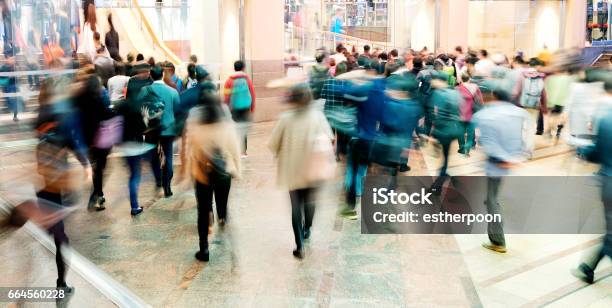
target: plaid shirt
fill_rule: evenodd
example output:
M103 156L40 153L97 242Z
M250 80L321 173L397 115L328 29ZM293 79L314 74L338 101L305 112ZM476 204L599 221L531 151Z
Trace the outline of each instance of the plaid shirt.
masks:
M329 78L324 84L321 93L321 98L325 100L325 105L324 110L330 110L335 108L333 107L341 107L345 105L344 100L344 95L347 87L350 86L350 82L346 80L341 80L334 78Z

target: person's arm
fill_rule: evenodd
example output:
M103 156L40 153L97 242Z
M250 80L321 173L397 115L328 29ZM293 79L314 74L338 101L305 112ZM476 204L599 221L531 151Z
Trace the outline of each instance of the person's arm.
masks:
M233 80L232 78L228 78L225 83L224 86L223 92L224 102L226 104L229 106L231 95L233 84Z
M276 125L273 130L271 134L270 141L269 139L268 146L269 150L272 152L275 158L277 157L281 149L282 141L282 137L284 129L284 120L281 116L281 118Z
M540 112L541 110L542 114L546 114L548 113L547 100L547 94L546 89L543 89L540 101Z
M252 99L250 111L254 113L256 100L256 95L252 81L249 77L246 77L246 78L251 96L251 101Z

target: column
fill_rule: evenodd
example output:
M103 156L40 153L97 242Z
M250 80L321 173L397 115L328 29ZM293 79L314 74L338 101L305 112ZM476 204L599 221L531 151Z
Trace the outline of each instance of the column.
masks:
M247 66L252 77L257 97L255 116L255 121L263 121L276 119L278 114L283 108L283 91L266 88L266 84L272 80L285 77L283 60L284 56L284 1L254 0L245 0L245 54Z

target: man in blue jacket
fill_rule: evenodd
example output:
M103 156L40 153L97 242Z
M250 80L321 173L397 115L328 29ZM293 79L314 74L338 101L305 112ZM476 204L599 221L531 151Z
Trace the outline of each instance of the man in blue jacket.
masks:
M151 69L151 76L154 82L149 86L142 89L138 99L141 101L146 101L150 99L151 95L154 96L163 103L163 110L160 119L160 127L156 130L147 134L146 139L147 142L156 146L152 153L151 163L157 184L161 181L163 188L165 197L171 197L173 194L171 188L171 182L173 175L173 142L177 134L175 116L175 110L179 110L180 104L180 97L176 90L165 84L163 79L164 75L164 71L162 67L158 65ZM163 152L164 162L163 168L161 167L160 156Z

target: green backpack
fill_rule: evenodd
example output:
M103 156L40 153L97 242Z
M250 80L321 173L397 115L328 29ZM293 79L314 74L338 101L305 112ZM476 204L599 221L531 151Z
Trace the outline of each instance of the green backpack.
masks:
M247 78L245 76L240 78L236 78L233 83L230 99L230 105L233 110L241 110L250 109L252 104L252 98Z

